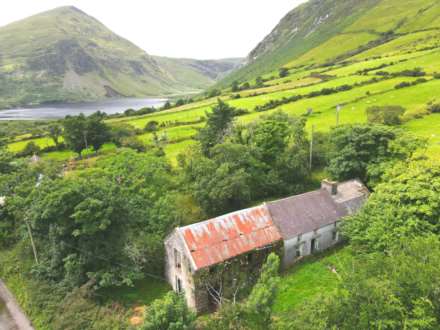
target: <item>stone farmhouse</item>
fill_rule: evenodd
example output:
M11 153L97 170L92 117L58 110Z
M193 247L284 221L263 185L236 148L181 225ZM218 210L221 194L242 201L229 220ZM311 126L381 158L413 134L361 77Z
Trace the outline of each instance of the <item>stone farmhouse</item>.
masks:
M251 280L261 267L269 253L276 252L282 257L282 266L286 269L305 256L320 252L333 246L341 240L338 229L343 217L353 214L363 205L369 193L366 187L357 179L341 183L324 180L321 185L321 189L303 194L263 204L259 206L235 212L202 222L175 229L165 240L166 260L166 278L176 292L184 293L188 306L198 312L203 312L216 307L225 296L234 299L240 287L240 282Z

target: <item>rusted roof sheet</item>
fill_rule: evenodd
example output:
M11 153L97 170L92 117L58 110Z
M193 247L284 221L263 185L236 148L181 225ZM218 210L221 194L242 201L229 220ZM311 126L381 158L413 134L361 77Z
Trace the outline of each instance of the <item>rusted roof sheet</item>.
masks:
M193 260L196 270L220 263L255 249L261 248L281 240L282 236L274 224L266 205L243 210L178 229L186 245Z
M275 223L278 227L284 240L288 240L302 234L308 233L330 224L334 223L347 214L347 210L341 205L335 202L328 191L324 189L318 190L276 201L267 204L269 210Z

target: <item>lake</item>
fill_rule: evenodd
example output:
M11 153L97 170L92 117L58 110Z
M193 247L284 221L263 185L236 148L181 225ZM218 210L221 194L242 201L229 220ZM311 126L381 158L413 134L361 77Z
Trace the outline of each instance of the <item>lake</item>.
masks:
M0 298L0 329L5 330L16 330L17 328L10 315L7 309L6 308L5 304Z
M61 119L68 115L76 115L83 113L89 115L97 111L104 112L108 114L112 114L121 113L128 109L133 109L138 110L145 107L161 107L166 101L166 99L141 99L127 98L125 99L114 99L95 102L79 103L71 103L49 104L34 107L3 110L0 110L0 120L34 120Z

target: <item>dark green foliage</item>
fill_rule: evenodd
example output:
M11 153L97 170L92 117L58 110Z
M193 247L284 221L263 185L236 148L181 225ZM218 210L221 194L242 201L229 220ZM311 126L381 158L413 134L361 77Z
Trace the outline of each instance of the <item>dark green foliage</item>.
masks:
M162 110L167 110L172 108L172 105L170 101L166 101L166 103L162 106Z
M312 162L313 168L320 168L324 167L328 165L328 152L330 148L330 133L316 132L315 131L313 139L313 151L312 156L313 154Z
M302 118L291 117L283 113L277 112L245 127L237 126L230 129L210 150L208 155L195 153L183 159L182 164L185 170L185 179L193 192L194 196L205 212L209 215L216 215L244 207L252 201L269 196L297 192L302 190L309 177L307 165L308 143L305 137L304 128L305 122Z
M147 149L147 147L144 142L143 142L138 138L135 136L129 136L131 137L127 137L120 140L120 146L122 147L129 148L135 150L139 152L145 152Z
M432 104L428 106L428 111L432 113L440 113L440 103L434 103L436 104Z
M424 83L426 83L428 80L424 78L420 78L416 80L411 82L402 82L396 85L395 88L396 89L400 89L409 87Z
M272 320L272 306L278 289L280 260L276 254L272 253L268 257L261 270L259 279L253 288L248 298L244 301L240 303L227 303L223 305L217 315L213 316L205 327L206 329L227 330L231 329L256 330L265 330L270 328Z
M434 73L434 79L440 79L440 73Z
M17 154L18 157L26 157L39 154L41 150L40 147L34 142L32 141L27 143L24 149Z
M149 121L144 128L144 131L149 132L154 132L158 130L159 123L156 121Z
M394 73L394 75L399 76L418 77L422 77L426 75L422 68L416 68L411 70L412 69L402 71L397 73Z
M63 121L65 142L68 148L76 152L81 156L82 151L93 146L94 150L97 152L105 142L107 142L111 139L110 128L103 122L104 116L102 113L98 112L86 118L83 114L76 116L67 116Z
M401 116L406 112L405 108L398 106L374 106L366 109L367 119L368 123L375 124L393 125L397 125L401 124Z
M94 149L96 153L105 143L109 141L111 137L110 133L110 129L103 121L105 114L97 112L87 117L85 135L89 145L93 146L93 150Z
M431 330L438 329L440 325L440 298L438 288L440 284L440 243L437 236L432 236L425 238L418 238L412 241L404 240L396 247L391 250L388 255L381 253L355 257L349 269L342 270L339 274L340 282L337 292L328 298L318 297L313 301L284 317L276 323L275 329L339 329L343 330L360 329L418 329Z
M364 125L358 124L354 125L339 126L331 130L330 135L330 141L331 147L329 153L329 163L328 170L334 179L343 180L358 178L365 182L369 182L370 185L379 179L384 170L384 164L410 158L415 151L424 145L424 141L388 126L374 125Z
M287 68L283 67L279 69L279 77L282 78L287 77L289 74L289 70Z
M401 238L407 239L432 233L440 234L440 167L438 163L422 162L415 162L408 164L400 164L388 170L384 178L384 183L378 184L364 209L345 223L344 231L354 245L369 251L384 251L399 243Z
M209 90L207 94L207 98L212 98L218 96L222 95L221 94L221 90L217 89L213 89Z
M70 288L86 283L89 279L93 279L98 287L126 284L130 285L136 279L143 278L145 271L158 273L162 270L163 250L162 240L164 236L178 221L173 206L174 195L170 191L172 183L168 165L164 160L126 151L98 165L98 169L81 173L76 176L64 178L45 179L34 190L26 200L27 215L32 224L40 256L40 263L33 272L41 278L54 281Z
M240 90L239 83L238 81L233 81L232 85L231 86L231 90L232 92L236 92Z
M211 113L207 113L207 123L205 127L199 131L197 138L201 144L202 151L205 155L209 155L211 148L222 141L227 132L231 125L233 118L235 114L235 109L219 99L217 105L213 108Z
M118 146L122 146L122 141L135 135L135 131L134 131L132 126L128 124L124 123L118 123L118 124L110 126L110 130L111 140L114 143Z
M256 78L256 83L255 87L259 88L264 87L264 82L261 76L260 76Z
M61 136L63 132L62 131L62 126L56 123L52 123L54 124L49 125L49 135L52 139L54 142L56 147L58 147L59 143L59 139Z
M140 329L145 330L188 330L194 328L194 322L196 318L195 314L188 309L184 297L173 292L168 292L162 299L154 301L152 305L147 310L145 313L145 319L143 324Z

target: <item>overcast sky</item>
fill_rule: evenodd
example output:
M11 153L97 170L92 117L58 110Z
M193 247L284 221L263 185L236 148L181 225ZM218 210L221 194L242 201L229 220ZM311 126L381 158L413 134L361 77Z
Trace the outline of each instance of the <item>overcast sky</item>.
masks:
M234 57L244 57L272 30L282 17L305 0L122 0L0 0L0 26L4 25L31 15L60 6L73 5L98 19L119 35L128 39L142 48L150 54L174 57L188 57L202 59Z

